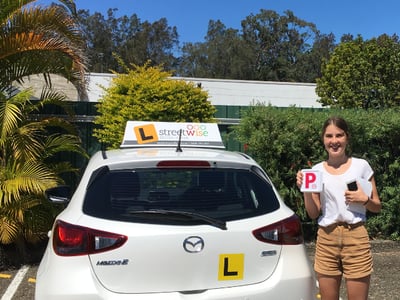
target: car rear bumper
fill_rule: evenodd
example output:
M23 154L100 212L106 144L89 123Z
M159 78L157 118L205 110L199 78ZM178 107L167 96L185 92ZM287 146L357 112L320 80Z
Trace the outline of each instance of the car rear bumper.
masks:
M213 289L201 291L194 291L159 293L137 294L124 294L111 292L103 287L98 281L90 269L81 269L75 270L74 274L66 274L62 272L62 268L58 268L53 272L48 266L46 273L41 273L40 268L38 272L35 299L38 300L47 299L62 300L66 299L70 300L81 299L97 300L104 299L133 300L137 299L146 300L199 300L212 299L216 300L271 299L302 299L306 300L315 299L317 294L316 283L314 273L311 268L310 262L303 245L297 245L295 246L284 246L282 249L281 257L275 271L271 277L264 281L254 284L227 288ZM83 266L89 264L79 264Z

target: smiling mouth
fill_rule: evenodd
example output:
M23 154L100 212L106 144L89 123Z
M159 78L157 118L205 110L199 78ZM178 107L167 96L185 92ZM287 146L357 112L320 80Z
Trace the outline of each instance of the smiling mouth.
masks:
M333 151L337 151L342 147L339 145L331 145L330 147Z

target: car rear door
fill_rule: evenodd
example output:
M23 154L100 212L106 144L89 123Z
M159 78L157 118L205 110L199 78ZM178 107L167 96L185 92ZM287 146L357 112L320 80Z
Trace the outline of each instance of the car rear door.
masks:
M90 255L90 259L94 273L98 279L107 289L121 293L145 293L183 291L197 291L216 288L229 287L252 284L266 280L274 272L280 256L281 246L259 242L249 229L260 227L261 221L247 220L248 221L232 222L228 223L226 231L209 225L187 226L139 226L130 225L128 230L119 230L118 226L115 229L118 233L128 235L128 242L121 247L112 251Z

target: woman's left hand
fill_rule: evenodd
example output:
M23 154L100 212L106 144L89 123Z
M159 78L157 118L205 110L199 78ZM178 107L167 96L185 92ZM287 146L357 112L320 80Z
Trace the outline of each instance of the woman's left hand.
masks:
M346 204L355 203L363 204L367 202L369 198L362 189L359 183L357 181L357 190L355 191L346 190L345 195Z

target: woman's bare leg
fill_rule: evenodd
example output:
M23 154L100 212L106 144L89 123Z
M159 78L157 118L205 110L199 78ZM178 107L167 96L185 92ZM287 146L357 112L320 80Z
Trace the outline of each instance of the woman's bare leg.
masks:
M368 295L370 282L370 276L369 276L358 279L346 279L346 283L348 298L348 300L366 300L368 299Z
M337 300L339 299L340 291L340 287L342 278L341 274L340 276L332 276L320 275L319 273L318 278L319 287L321 298L323 300Z

